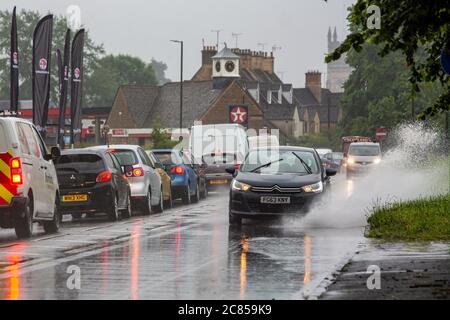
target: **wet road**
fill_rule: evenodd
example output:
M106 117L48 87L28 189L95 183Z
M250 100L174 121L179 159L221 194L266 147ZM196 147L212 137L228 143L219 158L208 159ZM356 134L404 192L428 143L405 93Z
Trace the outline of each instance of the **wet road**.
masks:
M0 230L0 299L302 299L316 288L347 256L355 251L364 231L360 228L343 229L304 227L301 219L288 218L277 222L245 222L240 228L229 228L227 213L227 192L212 194L200 203L187 206L179 204L163 213L144 217L139 215L114 223L105 222L103 217L87 218L77 221L66 218L60 233L53 235L45 235L40 227L35 226L35 237L26 241L17 241L12 230ZM74 270L80 270L80 289L74 288Z

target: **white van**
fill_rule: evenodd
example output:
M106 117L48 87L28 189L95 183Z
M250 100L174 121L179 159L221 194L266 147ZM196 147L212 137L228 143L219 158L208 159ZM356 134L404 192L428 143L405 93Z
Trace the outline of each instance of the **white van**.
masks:
M0 228L15 228L16 234L19 238L26 238L32 236L33 222L38 221L43 223L44 230L49 233L58 231L60 222L60 216L58 212L59 190L56 172L52 159L60 155L59 148L52 148L52 154L48 153L45 143L33 124L26 120L13 117L0 116Z
M249 149L249 145L247 133L244 127L238 124L214 124L212 125L196 125L192 126L190 135L189 148L194 156L199 159L202 159L204 155L208 155L222 153L233 154L238 164L243 162Z

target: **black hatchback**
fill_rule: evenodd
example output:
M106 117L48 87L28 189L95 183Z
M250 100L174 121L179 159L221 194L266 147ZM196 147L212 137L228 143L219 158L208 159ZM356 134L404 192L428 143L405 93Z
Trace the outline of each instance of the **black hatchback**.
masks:
M75 218L81 218L83 213L106 213L110 221L116 221L119 217L120 211L124 217L130 217L131 213L130 186L115 155L107 151L87 149L73 149L63 151L61 156L57 159L55 165L57 173L60 191L60 212L63 214L71 214Z
M304 212L312 201L320 197L327 191L330 181L329 177L336 174L336 170L323 168L318 154L314 149L297 147L270 147L256 149L249 152L239 171L231 167L226 170L235 177L231 183L229 213L230 224L240 224L242 218L257 218L278 216L282 213L289 212Z

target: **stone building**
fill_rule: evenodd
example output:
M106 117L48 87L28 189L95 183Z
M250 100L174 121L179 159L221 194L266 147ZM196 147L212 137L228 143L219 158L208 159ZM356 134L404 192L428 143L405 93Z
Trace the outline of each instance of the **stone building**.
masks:
M327 73L326 88L333 92L343 92L343 86L345 82L348 78L352 70L350 66L345 63L346 56L345 54L338 60L334 61L327 64ZM336 48L340 46L341 42L337 41L337 32L335 26L333 34L331 32L331 28L329 28L327 36L328 46L328 53L333 52Z

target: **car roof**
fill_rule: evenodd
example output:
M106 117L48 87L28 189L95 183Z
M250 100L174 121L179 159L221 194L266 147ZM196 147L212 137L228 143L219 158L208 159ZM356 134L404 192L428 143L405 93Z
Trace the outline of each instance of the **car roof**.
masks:
M175 152L178 150L174 149L152 149L148 151L150 151L156 153L164 153Z
M65 155L82 154L91 154L102 155L104 154L109 150L105 149L93 148L89 147L89 148L68 149L65 149L61 151L61 155Z
M354 145L374 145L379 146L379 143L375 142L354 142L350 144L351 146Z
M138 145L119 144L115 144L113 145L105 145L89 147L91 149L100 149L104 150L105 149L122 149L137 150L138 148L142 148Z
M269 150L276 150L276 149L284 151L301 151L314 152L314 149L312 148L303 147L295 146L267 146L263 147L260 147L251 149L250 151Z

